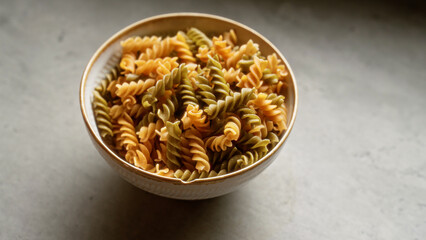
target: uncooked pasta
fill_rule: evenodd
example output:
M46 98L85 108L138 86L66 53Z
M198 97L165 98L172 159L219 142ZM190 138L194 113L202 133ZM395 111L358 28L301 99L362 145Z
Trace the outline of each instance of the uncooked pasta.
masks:
M263 157L278 143L280 138L287 128L287 111L283 94L288 70L275 53L267 56L262 54L257 44L251 40L239 45L238 33L233 30L216 35L209 35L194 27L179 31L174 36L135 36L122 41L122 57L115 67L106 75L93 92L93 108L99 132L104 141L126 161L143 170L163 176L189 181L201 178L208 178L227 174L249 166Z

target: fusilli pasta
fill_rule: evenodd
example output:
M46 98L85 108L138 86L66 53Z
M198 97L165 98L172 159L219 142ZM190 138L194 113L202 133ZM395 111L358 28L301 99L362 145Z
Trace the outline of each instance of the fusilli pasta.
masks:
M113 149L128 162L148 172L185 181L220 176L251 165L266 155L279 142L280 137L287 128L287 110L283 94L287 88L286 81L288 70L275 53L267 56L262 55L258 45L251 40L240 46L234 29L217 36L208 36L197 28L191 28L186 31L180 31L172 36L138 36L129 38L121 42L122 56L117 66L111 69L93 90L93 110L100 135L104 140L109 142ZM108 65L116 63L112 59Z

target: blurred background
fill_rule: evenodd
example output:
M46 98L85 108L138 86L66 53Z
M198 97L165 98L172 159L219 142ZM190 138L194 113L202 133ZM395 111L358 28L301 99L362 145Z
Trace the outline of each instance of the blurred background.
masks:
M0 239L118 239L123 238L234 239L425 239L426 232L426 6L420 1L219 1L202 2L198 1L45 1L1 0L0 5L0 70L1 74L0 99ZM280 49L292 66L299 88L300 104L295 126L277 160L262 174L238 191L222 197L201 201L177 201L148 194L128 184L107 166L90 141L80 113L78 94L81 75L91 56L104 41L122 28L134 22L153 15L181 11L217 14L243 23L264 35Z

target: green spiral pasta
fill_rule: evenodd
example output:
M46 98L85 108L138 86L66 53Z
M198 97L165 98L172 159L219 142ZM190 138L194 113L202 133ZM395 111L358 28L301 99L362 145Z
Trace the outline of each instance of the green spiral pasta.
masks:
M144 107L148 107L152 106L154 102L158 101L157 97L164 95L165 91L165 90L169 90L173 88L173 85L177 85L181 83L181 80L187 77L187 73L188 71L185 65L186 64L180 64L177 68L173 69L170 74L168 74L164 75L163 79L157 81L155 85L149 88L147 94L145 94L142 98L142 103Z
M213 92L213 88L210 85L209 81L204 75L201 71L197 76L198 88L196 94L201 97L199 99L207 105L214 104L216 103L216 97Z
M279 80L277 74L272 73L270 69L266 68L263 72L262 81L263 79L264 84L270 85L277 84Z
M268 94L268 96L266 98L267 100L271 100L271 103L269 104L274 105L281 106L284 102L284 96L280 95L278 95L275 93L270 93L272 94Z
M179 92L181 107L181 109L186 109L187 106L191 104L191 105L195 106L198 105L198 101L196 97L194 89L191 82L188 78L189 77L184 77L186 78L182 78L181 83L178 88Z
M217 97L218 99L222 99L230 95L230 87L229 85L224 78L224 75L222 70L222 66L219 61L217 54L214 58L209 55L208 57L209 59L207 64L207 68L210 69L210 74L212 77L211 82L213 85L213 91Z
M256 111L246 106L241 106L236 112L241 118L249 127L247 128L251 129L247 132L252 133L260 132L261 128L263 128L262 122L260 118L257 114Z
M156 121L157 117L155 113L151 112L147 113L149 114L144 115L142 119L137 125L135 129L140 129L142 127L147 127L150 123L154 123Z
M200 174L197 170L191 171L187 169L185 170L178 169L174 174L174 178L175 177L184 181L192 181L199 178L201 179L204 178L208 178L212 177L219 176L226 174L227 172L225 169L221 170L218 172L217 172L213 170L209 171L210 172L202 171Z
M221 168L217 169L217 166L220 166L221 162L225 161L231 158L236 155L241 155L241 151L236 147L231 147L233 148L228 148L224 151L217 152L211 151L209 151L209 157L211 160L213 168L214 169L218 171L221 170L219 169Z
M110 70L106 75L104 79L102 79L99 85L95 87L95 90L99 92L101 96L107 100L111 99L111 95L107 90L108 87L111 81L115 80L119 77L118 76L119 71L120 73L119 66L116 66Z
M212 118L216 118L219 114L220 113L233 112L239 107L246 104L248 101L254 98L253 94L254 90L249 88L241 88L241 93L239 92L235 92L233 96L227 96L224 100L220 100L215 104L210 104L205 110L205 111L211 119Z
M178 103L176 96L172 95L170 98L166 99L166 102L158 109L157 114L159 118L163 120L163 122L165 122L169 120L174 116Z
M240 68L243 73L247 74L250 70L249 71L250 66L254 64L254 60L252 59L244 59L244 58L239 61L238 60L237 67Z
M103 98L99 92L95 90L94 92L93 90L93 96L94 94L92 105L93 103L93 108L95 117L100 134L104 139L108 136L113 136L111 119L109 114L110 110L107 101Z
M200 47L204 45L208 46L209 48L212 46L212 42L203 32L196 28L193 27L188 30L187 35L198 47Z
M266 138L270 140L270 149L272 149L279 141L279 137L273 132L268 132L268 134Z
M179 128L180 121L176 121L173 123L169 121L166 122L166 127L168 132L167 141L167 160L166 164L169 168L174 169L181 167L181 164L178 159L182 157L180 152L181 150L181 139L182 131L180 127Z
M254 136L254 135L244 131L241 132L241 137L237 142L237 146L240 146L241 149L246 150L250 150L255 149L258 151L263 152L267 152L268 150L267 146L271 143L269 139L263 139L258 136Z

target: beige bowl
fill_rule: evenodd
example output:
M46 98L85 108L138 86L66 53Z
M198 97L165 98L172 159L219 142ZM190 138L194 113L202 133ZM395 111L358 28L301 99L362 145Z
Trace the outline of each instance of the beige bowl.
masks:
M177 13L156 16L142 20L124 28L106 41L93 55L83 73L80 89L80 102L83 118L92 141L99 152L112 168L116 170L122 178L143 190L165 197L190 200L210 198L226 194L235 190L263 171L277 156L293 127L297 110L298 96L296 82L290 67L286 60L276 47L260 34L248 27L232 20L213 15L194 13ZM184 182L180 180L161 176L145 171L130 164L123 159L112 150L108 148L101 138L97 128L91 103L93 90L109 70L118 63L121 53L120 41L132 36L142 36L174 34L179 30L184 30L190 27L195 27L207 33L219 34L234 28L238 37L239 45L245 43L250 39L259 44L261 52L265 55L271 54L275 52L288 68L290 75L287 79L288 88L285 94L288 111L288 129L274 148L265 156L253 164L243 169L225 175L209 178L195 180L191 182Z

